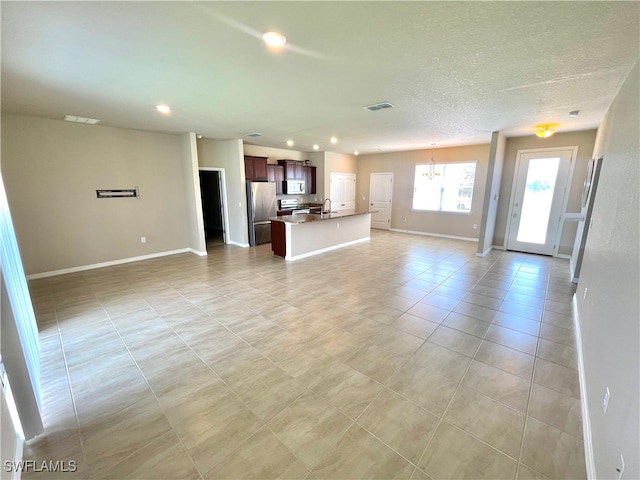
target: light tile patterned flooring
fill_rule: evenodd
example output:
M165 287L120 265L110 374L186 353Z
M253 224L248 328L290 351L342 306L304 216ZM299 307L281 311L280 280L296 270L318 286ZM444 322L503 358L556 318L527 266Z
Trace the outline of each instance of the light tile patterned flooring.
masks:
M272 256L268 245L250 249L218 247L206 258L186 254L34 281L30 285L40 330L45 433L25 445L25 459L78 461L79 471L59 478L213 479L218 478L411 478L420 479L481 478L502 479L585 478L578 380L571 313L572 288L565 260L495 250L485 258L475 257L476 243L374 231L370 242L292 263ZM25 474L23 478L52 478L52 474Z

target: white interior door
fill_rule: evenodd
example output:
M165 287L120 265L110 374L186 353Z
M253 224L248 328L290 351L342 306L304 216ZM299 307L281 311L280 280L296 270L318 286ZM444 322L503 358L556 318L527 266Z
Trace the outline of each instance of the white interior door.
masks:
M381 229L390 229L390 222L392 202L393 182L393 173L372 173L370 177L370 210L374 212L371 217L371 227Z
M341 210L350 210L355 209L355 186L356 178L355 174L347 173L342 173L330 172L330 195L332 210L338 211Z
M555 150L547 149L536 151L519 151L512 193L512 202L510 208L510 223L506 249L553 256L562 224L562 212L565 207L570 167L577 149L568 148Z

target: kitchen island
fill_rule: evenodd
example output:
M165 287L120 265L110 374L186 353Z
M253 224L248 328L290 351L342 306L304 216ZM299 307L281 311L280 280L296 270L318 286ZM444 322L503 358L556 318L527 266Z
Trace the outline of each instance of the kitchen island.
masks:
M368 240L370 239L371 217L371 212L365 211L345 210L343 211L320 214L303 214L283 216L270 218L271 222L272 252L276 255L291 261L307 257Z

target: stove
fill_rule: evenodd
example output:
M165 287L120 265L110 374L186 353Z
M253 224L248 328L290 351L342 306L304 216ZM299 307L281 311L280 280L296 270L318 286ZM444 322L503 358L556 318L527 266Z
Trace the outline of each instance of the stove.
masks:
M280 211L288 211L286 212L292 215L301 214L306 214L310 213L310 208L298 208L298 198L293 199L283 199L279 200Z

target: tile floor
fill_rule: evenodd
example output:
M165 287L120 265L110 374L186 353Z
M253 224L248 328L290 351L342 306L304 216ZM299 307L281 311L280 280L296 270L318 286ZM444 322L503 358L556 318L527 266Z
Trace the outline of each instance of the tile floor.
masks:
M268 245L250 249L219 247L206 258L185 254L30 282L40 333L45 433L25 445L25 459L77 461L78 471L59 478L164 479L270 478L559 479L585 478L579 391L570 303L574 289L568 279L568 261L496 250L484 259L475 256L476 243L374 231L372 241L289 264L272 256ZM52 474L25 474L23 478L52 478Z

